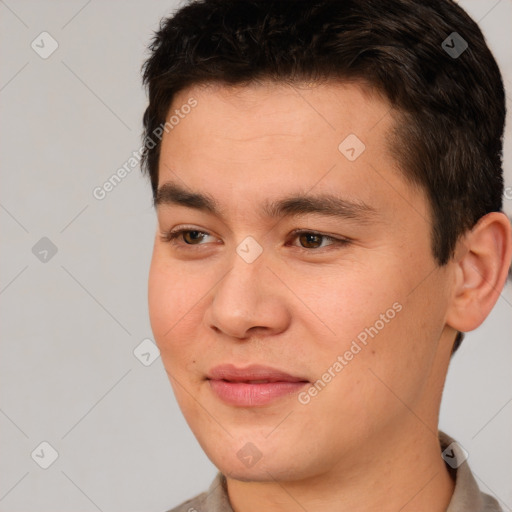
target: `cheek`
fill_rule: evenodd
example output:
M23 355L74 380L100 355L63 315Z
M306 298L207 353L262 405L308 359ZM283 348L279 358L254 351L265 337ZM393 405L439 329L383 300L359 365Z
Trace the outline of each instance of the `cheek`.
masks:
M185 338L183 330L193 311L192 306L186 292L188 288L184 280L179 278L175 270L156 253L153 257L149 273L148 288L148 302L150 323L155 341L160 351L165 368L169 372L177 361L177 357L183 355L183 350L174 350L177 340Z
M190 270L183 271L178 264L171 262L165 256L162 249L155 248L150 268L148 283L148 303L150 320L153 333L160 344L173 338L174 333L182 329L188 318L194 314L194 305L197 305L201 297L205 292L204 288L205 284L198 273Z
M410 293L411 287L406 287L389 297L397 299L395 303L401 309L386 323L373 322L373 327L377 329L375 337L368 337L367 344L358 360L350 370L356 372L363 385L359 391L366 396L362 401L370 404L369 411L378 407L382 416L407 412L403 404L413 404L421 402L426 384L430 382L431 374L436 363L438 344L444 325L443 317L444 299L440 295L436 304L426 299L430 292L426 289Z
M175 297L167 275L162 266L154 255L152 261L149 274L148 287L148 300L149 314L151 326L156 342L160 345L164 336L166 331L172 326L172 319L169 314L174 308L172 307Z
M329 336L320 338L338 350L343 348L359 336L364 342L366 330L376 323L379 331L395 318L397 306L393 307L400 297L396 283L393 287L379 280L378 275L362 268L360 272L349 272L342 269L323 282L316 281L317 287L311 287L315 292L308 291L302 295L305 303L311 307L325 325L324 329ZM384 321L380 318L384 314ZM325 327L329 328L329 334Z
M197 332L203 321L203 300L207 300L206 296L213 285L204 271L192 269L189 265L180 265L175 261L171 262L161 251L156 250L153 256L150 269L148 283L148 301L150 322L155 341L160 351L163 363L167 371L177 375L194 369L197 358L199 338Z
M329 329L324 336L313 336L318 357L314 370L325 372L336 362L338 356L342 356L344 379L338 379L338 386L344 380L346 384L360 378L366 381L361 390L371 395L380 391L385 392L385 388L368 369L372 368L387 381L401 387L406 380L413 384L415 379L422 380L429 367L429 362L435 354L436 342L443 325L443 302L441 296L435 307L426 300L423 290L411 292L418 280L395 267L381 268L382 272L367 267L359 275L340 272L330 284L326 283L321 287L322 293L310 294L303 301L312 300L319 317Z

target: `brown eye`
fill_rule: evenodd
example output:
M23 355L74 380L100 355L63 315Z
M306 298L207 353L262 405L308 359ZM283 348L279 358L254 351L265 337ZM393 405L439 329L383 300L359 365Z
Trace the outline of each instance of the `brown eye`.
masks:
M193 245L197 245L196 242L200 242L203 238L204 234L200 231L192 230L187 230L182 232L183 240L184 240L186 244Z
M194 229L187 229L183 228L165 233L163 233L161 238L165 242L171 243L176 246L185 245L203 245L201 242L210 235L206 232Z
M311 233L305 233L300 235L299 234L299 239L303 247L311 249L318 248L322 242L322 238L326 238L322 235Z
M339 238L313 231L301 230L296 230L292 233L292 237L295 243L293 244L299 249L312 253L316 252L319 250L326 249L331 246L340 248L348 245L352 242L347 238ZM300 245L295 245L298 239Z

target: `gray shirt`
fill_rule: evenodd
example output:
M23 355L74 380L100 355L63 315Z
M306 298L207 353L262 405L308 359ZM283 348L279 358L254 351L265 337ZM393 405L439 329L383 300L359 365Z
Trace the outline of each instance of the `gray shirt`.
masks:
M503 512L497 501L492 497L480 491L466 460L459 465L456 459L459 455L452 450L446 450L454 441L440 430L439 435L441 447L447 466L455 481L455 486L453 494L446 512ZM234 512L230 504L226 484L226 477L219 471L206 492L202 493L167 512Z

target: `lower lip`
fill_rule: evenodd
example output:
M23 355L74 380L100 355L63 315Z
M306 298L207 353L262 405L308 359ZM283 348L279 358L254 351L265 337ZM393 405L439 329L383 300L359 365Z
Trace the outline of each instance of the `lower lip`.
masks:
M229 382L222 380L210 380L209 381L211 387L215 394L225 402L231 405L246 407L265 405L279 398L296 393L302 388L310 383L306 382L284 382L286 381L253 384L242 382Z

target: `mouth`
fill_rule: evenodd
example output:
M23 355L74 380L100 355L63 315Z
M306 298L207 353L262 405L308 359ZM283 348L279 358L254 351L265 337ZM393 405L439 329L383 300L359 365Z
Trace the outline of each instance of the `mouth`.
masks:
M229 405L241 407L252 407L265 405L278 399L286 397L298 392L302 388L310 383L306 378L288 373L271 367L255 365L244 368L238 368L230 364L217 366L210 371L206 379L215 395Z

